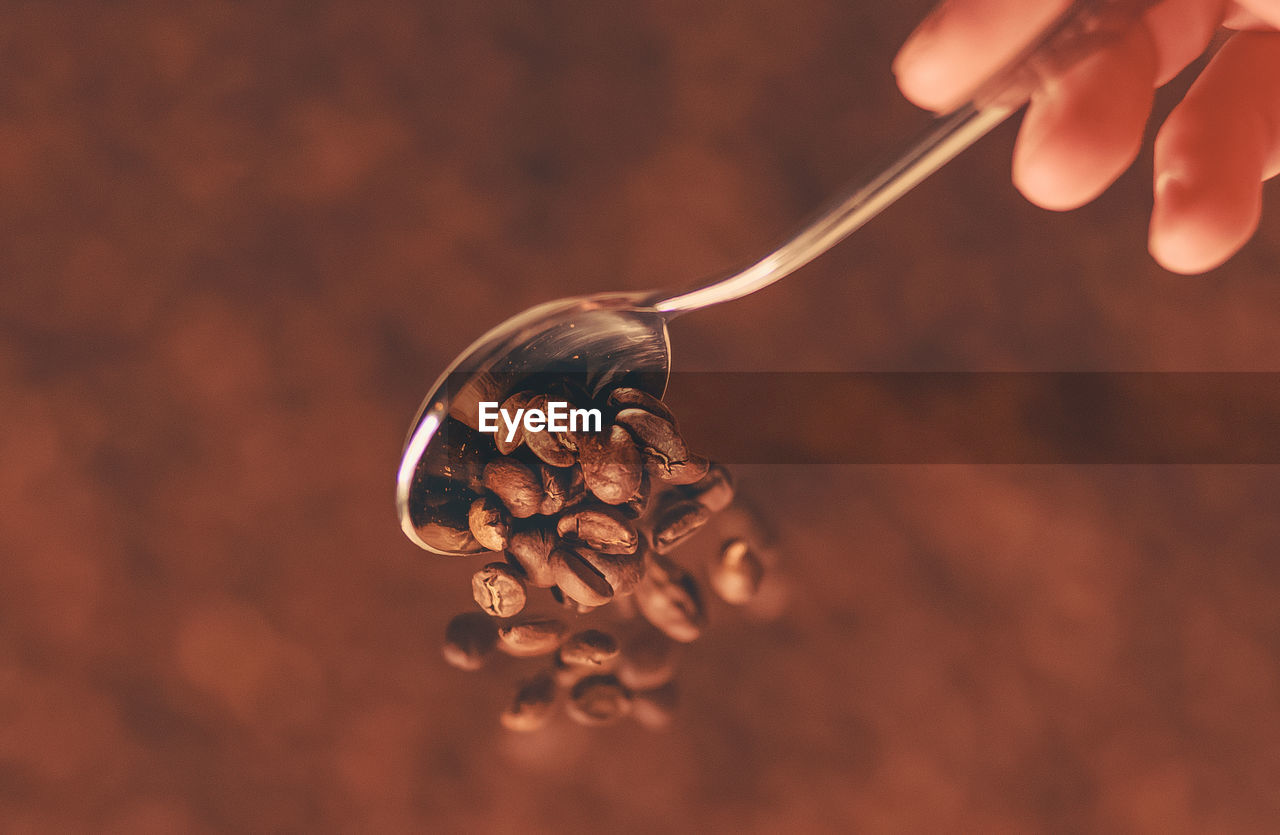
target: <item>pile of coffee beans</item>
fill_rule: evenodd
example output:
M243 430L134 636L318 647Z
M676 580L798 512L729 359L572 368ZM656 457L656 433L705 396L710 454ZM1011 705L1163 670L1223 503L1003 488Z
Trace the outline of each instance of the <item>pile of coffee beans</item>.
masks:
M529 731L543 727L561 703L570 719L585 725L606 725L628 716L651 728L669 723L676 700L674 675L679 646L698 639L707 623L702 586L672 553L733 502L733 482L726 468L690 451L667 404L642 390L620 386L592 399L575 392L573 405L599 408L604 418L601 432L518 430L513 435L466 433L466 442L436 457L433 486L412 517L419 536L441 549L498 556L472 575L472 593L479 610L460 613L445 628L444 658L456 668L476 671L497 653L518 658L549 658L550 664L519 683L500 721L511 730ZM739 605L750 601L764 576L760 559L744 540L729 540L707 568L709 586L727 602ZM502 410L543 407L548 399L566 399L564 385L519 391L502 402Z

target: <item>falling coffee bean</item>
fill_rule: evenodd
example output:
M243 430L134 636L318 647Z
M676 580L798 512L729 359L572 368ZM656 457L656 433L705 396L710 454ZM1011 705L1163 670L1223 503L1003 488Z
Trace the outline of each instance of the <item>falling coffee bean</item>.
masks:
M634 526L622 511L611 506L579 507L561 515L557 522L557 533L563 538L582 543L597 552L612 554L633 554L639 545L639 536Z
M718 513L730 505L734 496L731 474L722 464L711 462L706 474L701 480L681 488L681 492L686 498L697 501L713 513Z
M503 618L511 617L517 614L524 608L526 601L525 583L507 563L491 563L473 574L472 583L473 595L478 605L488 614Z
M481 668L498 641L498 628L492 619L482 613L476 612L467 612L455 616L446 626L444 643L442 653L446 661L453 666L463 670L472 671Z
M519 657L530 657L549 654L557 649L563 639L566 629L563 622L555 618L543 616L527 616L498 628L499 648L508 654Z
M581 724L595 726L611 724L628 715L631 707L630 694L614 675L590 675L581 679L572 688L569 701L566 706L566 711L570 717Z
M651 487L652 483L647 473L642 476L641 483L635 494L625 502L616 507L628 517L633 520L637 519L644 515L648 509L653 492Z
M561 663L569 666L586 667L602 669L611 664L617 657L620 651L618 642L612 635L596 629L587 629L571 636L559 647L558 658Z
M750 602L759 589L764 573L763 565L758 556L743 539L733 539L724 543L709 569L709 581L715 593L728 603L735 605L742 605Z
M511 535L507 551L508 557L523 570L529 585L539 588L548 588L555 585L554 574L551 569L550 555L556 544L556 535L541 523L533 523L526 527L520 528Z
M643 578L635 591L635 599L642 613L651 624L674 640L686 643L694 641L700 636L705 623L705 611L697 584L692 575L668 558L651 555Z
M481 546L492 551L504 551L508 546L511 527L511 519L502 502L491 496L484 496L472 502L468 516L469 528L472 535Z
M614 425L599 435L587 434L581 435L578 440L578 457L586 488L599 499L607 504L616 505L625 502L635 494L640 485L644 471L643 460L639 449L629 433L620 426Z
M550 593L554 601L560 606L568 611L579 615L586 614L600 607L583 605L572 599L565 596L564 594L558 587L552 586L550 589Z
M681 500L673 503L663 508L654 521L652 536L654 550L659 554L667 554L690 537L709 521L712 514L704 505L692 500Z
M581 604L594 607L606 604L613 596L613 588L596 568L584 558L585 549L566 546L561 546L554 549L549 557L555 584L565 596Z
M690 451L672 422L643 409L629 408L618 412L614 421L628 430L643 451L645 469L652 476L666 483L679 485L696 482L704 476L709 465L708 460Z
M645 567L643 551L638 550L630 554L616 554L600 552L581 547L578 552L593 568L603 576L612 589L615 597L630 594L643 577Z
M502 714L500 720L503 726L509 730L524 732L535 731L545 726L551 715L554 707L556 694L556 682L552 674L545 671L520 683L511 703Z
M662 632L646 625L623 639L616 674L624 685L634 691L649 690L662 686L671 680L675 673L681 647Z
M673 720L678 703L678 689L673 681L655 689L632 693L632 717L641 725L651 730L661 730L667 728Z

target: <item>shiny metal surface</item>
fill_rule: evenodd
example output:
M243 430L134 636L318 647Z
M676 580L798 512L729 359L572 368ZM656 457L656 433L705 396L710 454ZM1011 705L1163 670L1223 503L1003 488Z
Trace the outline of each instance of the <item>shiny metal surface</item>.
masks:
M416 533L411 511L432 477L433 460L454 461L457 450L442 450L433 458L427 454L431 444L475 444L473 436L458 442L441 430L452 419L474 429L476 403L503 399L526 376L537 373L581 375L593 391L632 377L657 395L663 394L671 360L666 323L672 316L745 297L785 277L833 247L1018 110L1044 79L1065 70L1100 44L1121 34L1152 0L1077 0L1016 58L980 86L964 104L939 119L896 160L850 190L780 246L754 264L692 290L671 294L609 294L560 300L535 307L490 330L460 356L437 381L420 408L406 442L397 476L396 504L403 531L418 546L440 554L462 554L430 545Z

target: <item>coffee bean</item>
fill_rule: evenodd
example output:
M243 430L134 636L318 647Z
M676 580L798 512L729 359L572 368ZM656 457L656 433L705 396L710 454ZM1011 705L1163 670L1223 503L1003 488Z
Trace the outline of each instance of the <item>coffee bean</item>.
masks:
M578 552L593 568L603 576L613 590L614 598L632 593L642 577L645 569L643 550L638 550L631 554L618 554L604 553L585 548L579 548Z
M555 585L554 573L551 568L550 555L557 542L554 532L540 523L535 523L527 527L516 530L511 536L507 551L508 555L524 572L529 585L539 588L548 588Z
M511 617L517 614L524 608L526 601L525 582L505 563L491 563L475 573L472 578L473 595L478 605L488 614L503 618Z
M624 637L616 674L625 686L633 690L647 690L659 687L670 681L676 670L680 647L662 632L648 625Z
M411 511L411 519L416 534L428 545L442 551L465 552L477 552L482 548L471 533L468 517L471 501L463 495L437 494L424 497Z
M621 511L630 519L637 519L644 515L650 504L650 499L652 495L651 480L646 472L642 477L641 483L635 494L625 502L616 506Z
M552 674L545 671L520 683L511 703L502 714L500 720L503 726L509 730L524 732L534 731L543 727L552 715L556 694L556 682Z
M502 502L490 495L473 500L468 515L469 529L477 542L486 549L494 551L504 551L508 545L511 526L511 519Z
M610 506L579 507L561 515L557 522L557 533L563 538L584 544L596 552L614 554L630 554L635 552L639 544L639 536L635 528L622 511Z
M494 436L494 442L498 452L503 455L509 455L517 449L525 440L522 426L516 428L510 441L506 440L509 431L505 423L500 418L498 428ZM500 406L500 413L504 412L514 418L519 410L527 408L529 402L536 394L531 391L519 391L508 397Z
M555 583L565 596L587 606L599 606L609 602L613 595L613 589L601 573L588 562L577 547L561 546L554 549L549 557Z
M456 616L446 625L443 655L448 663L460 669L471 671L479 669L493 650L498 640L498 628L492 619L480 612L466 612Z
M560 440L560 433L544 429L536 431L525 431L524 440L529 449L540 459L548 464L558 467L571 467L576 459L573 451L565 447ZM530 399L527 408L539 410L545 414L550 397L539 394Z
M732 502L734 495L732 478L728 470L722 464L711 462L706 474L701 480L681 488L681 492L686 498L697 501L705 506L713 513L717 513L728 507Z
M642 390L628 387L619 387L610 392L607 399L608 405L619 411L629 408L638 408L649 412L673 424L677 423L676 419L664 402Z
M571 666L582 666L602 669L612 664L619 654L619 644L612 635L596 629L587 629L571 636L559 647L558 658L561 663Z
M570 698L566 706L566 711L570 717L581 724L592 726L597 726L610 724L626 716L630 711L631 705L629 693L616 677L607 674L588 676L578 681L570 692Z
M696 482L704 476L709 465L708 459L690 452L673 422L642 409L628 408L617 413L615 422L629 431L643 451L645 469L652 476L666 483L679 485Z
M697 640L705 624L705 612L698 587L692 575L671 560L652 554L642 579L635 591L635 599L642 613L649 622L674 640L686 643Z
M539 473L543 488L544 495L537 513L544 515L554 515L579 502L585 494L585 490L580 469L576 467L565 469L539 462Z
M526 518L537 513L544 495L540 476L527 465L515 458L507 457L491 461L484 467L483 486L497 496L509 510L512 516L519 518Z
M670 682L656 689L632 693L632 716L641 725L651 730L662 730L668 727L673 720L678 703L678 690L674 682Z
M526 616L498 628L499 648L508 654L518 657L529 657L548 654L556 650L563 639L566 629L563 622L555 618L543 616Z
M652 539L654 550L659 554L667 554L695 533L711 519L711 512L703 505L693 500L681 500L662 509L653 522Z
M550 592L552 597L555 602L567 610L576 614L586 614L600 607L593 606L589 606L579 603L571 598L565 596L563 592L556 586L552 586Z
M644 470L641 452L625 428L615 425L599 435L582 435L578 441L578 456L586 488L603 502L613 505L621 504L633 496L639 488Z
M760 587L764 572L763 565L758 556L743 539L731 539L723 544L718 555L709 568L709 582L713 589L722 599L731 604L740 605L747 603L753 598Z

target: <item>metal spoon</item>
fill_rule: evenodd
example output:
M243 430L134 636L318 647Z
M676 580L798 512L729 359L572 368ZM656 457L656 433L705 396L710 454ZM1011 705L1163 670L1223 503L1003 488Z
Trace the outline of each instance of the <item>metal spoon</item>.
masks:
M1105 42L1123 33L1154 0L1077 0L1015 59L979 87L964 104L942 117L897 160L839 199L773 252L746 268L686 292L612 293L564 299L537 306L506 321L481 337L445 371L421 406L407 438L397 478L396 503L403 530L415 544L439 554L479 553L443 539L424 539L421 517L430 503L455 490L460 500L478 490L480 436L475 432L477 403L502 400L535 373L573 377L593 393L624 383L663 395L671 362L667 323L677 315L744 297L787 276L839 242L1020 108L1043 81L1058 75Z

